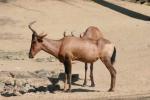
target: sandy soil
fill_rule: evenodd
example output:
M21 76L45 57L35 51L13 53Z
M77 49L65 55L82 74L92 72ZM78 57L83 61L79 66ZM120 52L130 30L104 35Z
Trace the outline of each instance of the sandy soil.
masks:
M41 69L50 70L59 70L63 69L63 65L56 60L53 62L43 61L39 62L35 60L28 59L27 53L29 50L31 38L31 32L27 26L30 22L35 20L38 22L33 26L39 33L43 32L47 33L49 38L54 39L59 39L63 37L63 33L66 29L69 35L71 31L74 31L75 35L79 37L79 33L83 32L89 26L93 25L99 27L106 37L110 40L116 45L117 51L117 62L115 63L115 67L117 71L117 79L115 92L107 93L110 83L110 77L109 73L104 65L98 60L94 65L94 75L96 87L82 87L84 76L84 64L79 62L73 64L73 73L80 75L81 80L80 80L75 83L79 85L73 85L72 87L75 92L71 93L64 93L60 91L56 91L56 93L37 94L31 93L20 96L14 97L6 97L0 96L0 100L38 100L59 99L63 100L70 99L68 100L77 99L109 99L143 99L147 100L150 99L150 60L149 62L150 56L150 21L146 21L133 18L115 11L111 9L89 0L18 0L7 3L0 3L0 44L0 71L32 71ZM148 6L125 2L118 0L109 0L109 2L145 15L150 16L150 7ZM35 58L46 58L51 56L41 51ZM88 80L88 85L90 85L90 80ZM63 88L63 83L60 87Z

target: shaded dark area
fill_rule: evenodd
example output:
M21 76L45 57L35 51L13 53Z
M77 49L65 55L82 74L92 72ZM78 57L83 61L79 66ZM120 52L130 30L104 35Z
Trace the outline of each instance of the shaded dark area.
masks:
M104 0L92 0L95 2L103 6L111 9L123 14L131 17L134 18L146 21L150 21L150 16L149 16L142 14L139 13L128 9L114 4L106 1Z
M0 2L7 3L9 1L7 0L0 0Z
M47 93L56 93L58 91L63 91L63 89L61 89L60 84L59 82L62 81L64 82L65 77L65 73L62 72L58 73L54 72L56 71L50 71L52 72L43 69L32 72L28 71L0 71L0 78L1 79L1 77L6 77L10 79L5 80L5 79L0 80L0 90L0 95L7 97L15 96L19 96L28 93ZM84 85L76 83L77 81L82 80L79 78L79 74L72 74L72 85L75 85L81 87ZM72 89L71 92L99 92L101 91L89 89L83 88L78 88L76 89Z
M0 0L0 2L4 3L8 3L12 1L17 1L15 0Z
M0 82L0 95L7 97L16 96L22 95L28 93L55 93L55 91L63 91L60 87L59 81L64 81L65 77L65 73L59 72L61 73L55 73L54 71L50 72L46 70L37 70L39 71L29 72L30 71L25 72L21 71L23 72L14 71L10 72L6 71L1 71L0 73L0 77L7 77L11 80L1 81ZM72 74L72 83L73 83L79 80L79 74ZM34 82L38 82L40 83L40 81L45 81L40 84L36 83ZM26 79L29 80L29 79L33 81L26 81ZM49 81L51 82L48 82ZM45 85L46 84L48 85Z
M64 81L65 77L65 73L60 73L58 77L56 76L57 77L53 76L48 78L53 85L57 84L59 81ZM72 74L72 83L73 83L79 80L79 74Z
M121 0L123 1L127 1L137 3L143 4L147 2L150 2L150 0Z
M72 89L71 92L101 92L97 90L92 90L79 88L77 89Z
M83 84L73 83L71 84L73 85L83 87Z

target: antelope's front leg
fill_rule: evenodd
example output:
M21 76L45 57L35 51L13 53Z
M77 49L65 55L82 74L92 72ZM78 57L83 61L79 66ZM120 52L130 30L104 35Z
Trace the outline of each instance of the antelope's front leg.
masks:
M72 77L71 79L72 76L70 72L68 75L68 79L69 87L67 91L67 92L71 92L71 83Z
M63 64L64 64L65 73L64 86L64 90L62 91L66 92L67 91L67 87L68 83L67 85L68 79L68 74L67 76L68 72L68 70L67 66L68 68L67 63L65 60Z
M67 74L65 72L65 76L64 85L64 90L62 91L66 91L67 89Z
M72 78L72 69L71 60L68 60L68 71L67 75L69 87L68 92L71 92L71 88Z
M71 74L71 68L72 70L71 61L72 60L66 59L64 63L65 67L64 65L65 69L65 78L64 91L70 92L71 90L71 77L72 79ZM67 91L66 85L67 87L67 82L69 85L69 89Z

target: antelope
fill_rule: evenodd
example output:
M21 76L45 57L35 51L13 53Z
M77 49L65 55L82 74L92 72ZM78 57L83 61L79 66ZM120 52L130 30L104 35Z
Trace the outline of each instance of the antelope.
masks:
M114 45L109 40L102 38L96 41L86 40L88 39L83 39L78 37L68 36L58 40L54 40L46 38L46 34L38 35L36 31L31 28L31 25L36 22L33 22L28 25L28 26L30 30L31 30L33 34L32 35L31 45L29 53L29 58L34 58L34 57L38 52L42 50L54 56L59 59L60 62L64 64L65 74L64 91L71 91L71 80L72 68L72 64L71 62L75 60L82 61L80 62L92 63L98 60L99 59L102 61L110 73L111 77L111 82L110 87L108 91L114 91L116 78L116 71L114 67L113 68L113 64L115 61L116 53L116 49ZM68 90L67 88L67 84L69 84Z
M101 31L96 27L95 26L92 26L88 27L84 33L82 34L84 35L80 34L80 38L84 39L88 39L96 41L101 38L103 37L103 35ZM91 87L95 87L95 84L93 76L93 63L90 63L90 73ZM86 62L85 64L85 76L83 86L86 86L87 84L87 72L88 66Z
M88 39L91 40L96 41L101 38L103 37L103 33L96 27L95 26L91 26L87 28L86 31L80 34L80 38L84 39ZM93 76L93 63L90 63L90 73L91 87L95 87L95 84ZM87 84L87 73L88 65L85 61L85 76L83 86L86 86ZM66 37L67 36L65 31L64 33L64 37ZM74 36L73 32L71 32L71 36Z

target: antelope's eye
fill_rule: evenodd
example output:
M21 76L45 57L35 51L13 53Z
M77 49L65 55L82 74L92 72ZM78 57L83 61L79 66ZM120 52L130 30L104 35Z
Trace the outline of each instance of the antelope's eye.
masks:
M31 42L35 44L37 42L34 40Z

